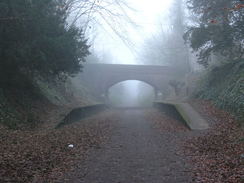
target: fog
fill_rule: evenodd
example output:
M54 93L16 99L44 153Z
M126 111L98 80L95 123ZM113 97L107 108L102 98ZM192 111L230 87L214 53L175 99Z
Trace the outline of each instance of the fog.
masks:
M174 0L154 0L150 1L146 0L129 0L123 1L127 6L123 7L123 12L119 12L122 10L119 8L111 8L120 15L122 14L122 16L116 17L106 17L106 21L102 18L100 16L96 16L97 22L90 22L90 30L88 30L88 35L93 34L95 37L93 41L92 48L92 52L100 58L99 62L102 63L125 64L143 64L143 62L140 58L140 53L142 50L145 42L147 38L153 37L161 30L170 28L171 24L168 18L173 1ZM116 3L114 6L117 7Z
M121 82L113 86L109 89L108 95L109 103L111 106L118 107L150 107L152 106L155 99L155 95L154 88L147 84L143 82L134 80L129 80L131 81L127 81Z
M143 65L160 65L173 67L177 70L176 74L181 76L174 82L181 87L184 86L184 79L189 72L196 68L192 63L192 60L195 59L190 50L184 42L183 37L184 32L188 23L187 16L186 5L184 0L108 0L97 3L100 10L89 13L88 17L83 17L76 23L85 26L85 34L91 45L90 49L91 55L87 57L87 64L91 63L108 64L120 64ZM125 101L129 101L128 106L134 105L135 102L139 105L138 98L146 88L143 82L128 81L120 84L109 89L110 101L113 104L116 97L116 106L119 100L124 107ZM144 97L149 106L151 101ZM179 86L170 86L175 89ZM170 91L166 87L165 90ZM121 99L117 99L120 95ZM123 92L127 93L124 96Z

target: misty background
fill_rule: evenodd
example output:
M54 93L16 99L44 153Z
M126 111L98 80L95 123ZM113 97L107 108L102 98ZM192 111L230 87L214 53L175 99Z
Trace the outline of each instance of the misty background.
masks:
M215 81L214 69L229 70L224 67L233 68L232 76L236 78L234 66L241 68L244 53L243 48L243 16L244 4L238 0L205 0L170 0L164 1L154 0L150 1L144 0L63 0L47 0L43 1L35 0L26 0L22 1L10 0L0 2L0 22L1 44L0 81L4 92L3 96L9 96L10 91L17 95L16 88L27 93L32 90L34 95L38 93L33 91L35 87L44 92L49 91L51 98L58 98L56 92L50 91L54 85L64 89L59 91L61 98L66 92L73 96L70 85L78 89L76 93L82 93L81 99L86 100L88 94L92 93L92 89L85 85L93 85L97 83L91 83L93 74L88 75L85 80L82 75L85 71L88 65L101 64L151 65L153 69L158 66L172 68L174 76L164 85L161 77L158 81L166 88L161 93L161 100L183 100L192 93L200 91L199 96L208 91L212 85L211 78L216 85L221 83ZM127 93L128 98L135 98L145 92L142 81L118 83L121 93ZM220 88L216 93L214 88L212 93L216 94L220 92L225 99L228 94L222 93ZM121 96L118 92L114 92L110 87L110 95L117 94L117 99ZM209 93L206 97L219 96ZM196 81L206 78L201 83ZM134 80L140 78L126 77ZM99 99L105 94L100 93ZM223 82L222 86L229 85ZM227 76L227 74L219 74Z
M87 16L76 20L76 24L85 27L85 31L91 45L90 49L91 53L86 59L88 64L92 63L117 64L152 65L156 65L171 66L178 70L181 74L178 82L183 82L188 73L201 67L194 62L195 57L184 42L183 37L187 25L191 22L188 18L188 12L186 6L186 2L182 0L166 0L168 1L154 0L150 1L144 0L127 0L119 1L109 0L111 1L95 2L101 6L107 8L97 12L92 12ZM146 83L139 81L125 81L112 87L109 91L111 103L113 104L126 106L126 100L129 106L143 106L150 106L153 101L154 91ZM76 14L73 13L70 18L71 23ZM144 103L141 99L144 98Z

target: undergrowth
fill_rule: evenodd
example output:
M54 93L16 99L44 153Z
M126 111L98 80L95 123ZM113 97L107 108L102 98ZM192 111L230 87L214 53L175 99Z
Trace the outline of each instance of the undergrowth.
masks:
M39 122L39 118L34 114L33 109L34 108L33 101L39 101L43 100L43 98L40 93L38 89L30 80L25 77L20 77L13 82L9 82L8 85L2 85L2 89L0 86L0 123L12 129L17 129L23 126L24 125L30 127L34 127Z
M195 93L195 97L205 99L212 100L217 106L230 112L234 114L239 121L243 124L244 122L244 59L240 60L219 66L212 69L201 79L198 85L198 89Z

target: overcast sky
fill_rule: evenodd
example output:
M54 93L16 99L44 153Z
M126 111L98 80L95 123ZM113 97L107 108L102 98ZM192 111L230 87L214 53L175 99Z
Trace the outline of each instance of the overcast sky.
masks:
M137 64L141 62L137 58L137 51L140 50L144 40L148 37L152 36L158 32L161 26L165 27L168 26L167 18L172 0L126 0L128 5L134 10L127 9L126 12L131 19L136 24L130 25L127 21L122 19L118 19L111 23L112 27L116 30L118 34L124 36L124 41L126 38L126 44L113 32L109 26L100 19L98 20L103 24L103 28L97 25L95 27L97 34L94 44L93 49L97 53L99 57L107 58L106 54L112 55L110 59L108 58L106 62L112 63L127 64Z

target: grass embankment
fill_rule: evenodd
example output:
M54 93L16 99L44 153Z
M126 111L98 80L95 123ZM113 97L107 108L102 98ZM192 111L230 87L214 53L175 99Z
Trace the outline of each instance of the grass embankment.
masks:
M89 95L89 91L84 87L80 85L78 89L72 82L72 79L69 79L65 82L58 82L50 81L48 82L41 78L37 79L31 80L27 78L20 76L13 83L6 85L0 85L0 123L10 128L15 129L22 127L35 127L43 121L46 114L51 110L57 107L64 106L68 106L79 107L89 105L95 103L95 97Z
M198 89L195 93L195 96L198 98L210 100L214 102L217 106L234 114L237 118L243 125L244 121L244 59L237 61L219 66L214 68L205 75L201 80L199 84Z

